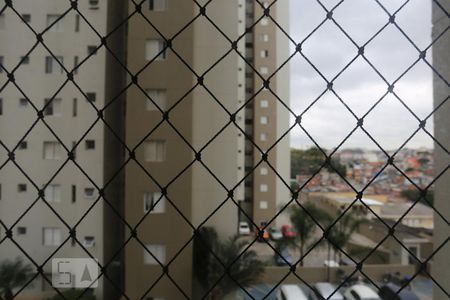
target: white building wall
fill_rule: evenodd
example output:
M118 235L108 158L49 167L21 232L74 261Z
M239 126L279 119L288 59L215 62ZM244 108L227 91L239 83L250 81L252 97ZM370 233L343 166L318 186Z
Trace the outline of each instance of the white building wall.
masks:
M73 226L97 199L86 199L83 195L84 188L95 187L72 162L65 163L67 156L66 150L62 150L59 160L44 160L43 151L43 141L57 141L53 135L40 120L25 139L28 145L27 149L15 150L17 163L36 185L29 181L10 160L0 171L1 196L0 205L0 220L8 227L12 226L28 207L33 206L13 229L14 239L33 259L37 264L43 264L48 257L88 257L78 246L72 246L70 239L56 254L57 246L43 246L43 227L60 227L62 241L69 237L69 232L67 228L41 199L37 200L38 191L62 168L51 183L61 185L61 199L59 203L51 203L51 206L69 226ZM71 148L74 141L78 141L96 119L96 113L73 84L68 82L60 91L56 97L61 99L60 115L47 116L43 119L61 139L67 148ZM14 73L17 84L39 110L43 107L45 98L51 98L65 81L67 77L63 73L45 74L45 57L50 55L40 43L30 56L29 64L23 65ZM87 55L87 46L100 44L99 38L89 29L87 24L81 19L80 32L75 32L75 14L72 10L63 18L60 32L48 32L43 35L45 44L56 56L63 56L65 66L69 71L74 65L74 57L78 55L80 63ZM3 113L0 117L0 139L11 151L37 119L37 114L30 104L25 107L19 107L19 99L23 97L18 89L10 82L0 95L3 100ZM3 58L5 67L9 70L16 66L20 58L32 47L36 40L34 35L11 10L7 9L5 13L5 27L0 30L0 54ZM103 183L103 127L101 122L94 126L76 149L76 161L100 188ZM96 107L104 107L104 76L105 54L104 50L99 52L84 65L75 76L75 81L84 92L96 92ZM31 26L39 33L46 27L47 14L63 14L70 6L69 1L37 1L14 1L14 8L21 13L31 15ZM102 221L103 203L101 199L77 228L78 239L82 240L86 236L94 236L96 241L95 246L87 249L102 263ZM106 1L100 1L99 9L90 9L88 1L79 3L79 8L91 23L101 34L105 34L106 24ZM24 256L14 244L7 240L0 245L0 260ZM44 291L40 277L26 293L36 295ZM85 139L95 140L95 150L85 150ZM27 191L19 193L16 186L20 183L27 183ZM77 117L73 116L73 101L76 97L78 102ZM76 185L76 201L72 204L71 185ZM6 160L7 152L1 148L0 155L1 164ZM17 235L17 227L26 227L27 231L25 235ZM43 266L45 272L51 272L51 260ZM0 76L0 86L6 82L5 71ZM1 228L1 236L5 236L5 229ZM101 284L96 293L101 296Z
M277 144L276 161L277 163L276 168L283 179L289 186L290 182L290 133ZM288 106L290 106L290 68L288 63L278 72L276 78L277 82L276 89L276 93L281 100ZM286 61L290 54L290 42L284 34L279 29L276 34L277 52L277 66L281 65ZM280 103L278 103L277 110L277 137L279 138L285 134L289 127L290 112ZM276 5L276 19L280 26L287 32L289 32L289 1L278 1ZM290 199L290 192L282 181L279 178L276 183L276 205L278 209L286 204ZM286 214L284 214L276 220L278 225L282 225L288 222Z

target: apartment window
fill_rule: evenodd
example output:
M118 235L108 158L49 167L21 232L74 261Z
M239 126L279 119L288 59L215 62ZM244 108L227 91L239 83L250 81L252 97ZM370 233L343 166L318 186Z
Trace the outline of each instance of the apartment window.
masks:
M61 243L61 231L59 228L51 227L44 227L43 230L43 245L46 246L59 246Z
M72 116L75 117L77 116L78 101L77 98L73 98L72 107Z
M31 15L29 14L22 14L22 19L23 17L24 22L29 23L31 22Z
M260 73L263 74L268 74L269 70L268 72L268 67L264 66L261 66L260 69Z
M269 105L268 100L261 100L260 104L261 108L267 108Z
M90 8L91 9L96 9L100 8L98 6L99 1L97 0L89 0Z
M27 232L27 228L25 227L18 227L17 230L17 234L20 235L25 235Z
M90 102L95 102L96 100L96 93L92 92L88 92L90 93L86 93L87 100Z
M18 192L26 192L27 190L27 185L23 183L22 184L18 184L17 187Z
M260 175L268 175L268 168L265 167L261 167L260 170Z
M73 74L77 74L78 72L78 68L79 58L78 56L74 56L74 61Z
M59 116L61 113L61 99L59 98L54 98L53 100L49 99L45 99L45 106L44 115L49 116Z
M2 187L0 183L0 201L2 198Z
M95 240L94 236L85 236L83 240L83 243L84 247L88 248L96 246L95 245Z
M267 17L263 17L260 22L261 25L263 26L267 26L269 22Z
M22 56L21 59L21 64L24 65L29 64L29 56Z
M162 194L159 192L145 192L144 195L144 213L146 213L150 210L150 213L164 213L165 211L165 197L162 197Z
M267 141L267 133L261 133L260 136L260 140L263 141Z
M43 154L44 159L49 160L57 160L61 158L61 145L58 143L60 142L52 141L47 141L43 143L43 150L44 156Z
M261 33L261 38L260 38L262 42L268 42L269 40L269 35L265 33L263 33L262 35Z
M167 0L149 0L149 9L152 11L163 11L167 10Z
M76 14L75 17L75 32L79 32L80 30L80 15Z
M144 150L145 150L144 156L146 161L151 162L161 162L165 160L166 152L166 145L165 141L149 141L145 142Z
M4 99L0 98L0 115L4 114L3 113L3 100Z
M268 190L268 185L266 184L261 184L260 187L260 192L267 192Z
M29 104L28 103L27 99L23 98L20 98L19 101L19 106L21 107L25 107Z
M46 22L47 28L50 26L51 26L49 29L50 32L62 32L63 30L63 18L59 19L62 16L58 14L48 14L47 17L47 24Z
M72 185L71 188L71 202L74 203L76 202L76 185Z
M27 145L27 141L22 141L19 143L19 147L17 147L21 150L27 149L28 143Z
M157 56L156 60L162 60L166 59L166 56L165 43L163 40L159 40L156 39L152 40L147 40L145 46L145 59L148 60L152 60Z
M60 74L64 72L63 66L63 57L61 56L56 56L56 60L54 57L50 56L46 56L45 61L45 73L50 74L55 73L59 70Z
M155 102L157 106L155 106L151 100L147 98L145 99L146 103L146 110L151 111L153 111L158 110L157 105L161 110L165 110L167 106L167 102L166 91L165 89L147 89L146 92L149 97Z
M262 50L261 49L260 54L261 58L266 58L270 55L269 54L268 50L264 50L266 49Z
M163 264L165 263L166 259L166 247L165 245L151 244L146 244L147 251L145 248L144 251L144 262L145 264L156 265L158 264L158 261ZM149 253L147 252L152 252L153 256Z
M93 198L95 194L95 189L93 188L85 188L84 191L84 197L87 198Z
M0 56L0 73L4 72L3 71L4 56L3 58L3 56Z
M4 29L5 27L5 15L3 14L1 15L0 16L0 29Z
M78 142L74 141L72 143L72 150L73 158L75 161L76 157L76 149L77 143Z
M58 184L51 184L47 186L44 191L45 198L47 202L52 202L59 203L61 200L61 186Z
M267 209L268 207L268 202L266 201L260 201L260 209Z
M260 119L260 123L263 125L267 125L268 123L268 117L266 116L261 116Z
M92 54L96 54L97 50L97 48L98 47L94 46L91 45L87 47L87 54L90 55Z
M86 150L90 150L95 149L95 140L86 140L85 143L85 148Z

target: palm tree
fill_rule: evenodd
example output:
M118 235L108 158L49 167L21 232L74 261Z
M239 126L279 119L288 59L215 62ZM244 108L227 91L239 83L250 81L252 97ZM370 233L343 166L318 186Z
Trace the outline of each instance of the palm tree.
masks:
M31 279L32 275L32 267L28 264L24 264L21 258L17 257L14 261L7 260L2 262L0 265L0 291L3 296L5 300L12 300L14 295L13 294L13 290L16 288L21 288Z
M246 247L246 242L242 240L236 235L224 241L220 241L216 232L213 228L206 227L201 229L199 233L194 240L194 273L197 278L204 289L208 290L215 285L210 292L210 299L220 299L239 288L236 282L243 287L248 287L258 282L261 275L264 271L264 263L258 259L255 251L251 250L245 251L236 262L236 259ZM226 271L217 258L225 265L229 272L223 275ZM218 258L212 256L212 250Z
M95 300L96 298L93 292L93 289L87 289L87 292L82 289L69 289L69 290L61 292L62 295L57 294L46 300ZM79 296L82 294L83 292L83 296Z
M310 202L306 202L303 206L304 208L297 205L291 206L290 211L290 219L292 224L296 230L297 234L297 240L295 244L300 250L300 257L303 257L305 248L310 242L315 235L316 230L319 228L316 222L328 224L331 223L331 216L325 211L319 208ZM299 265L303 266L303 260L301 260Z
M360 217L356 217L350 212L346 212L338 222L331 227L329 234L328 240L331 244L335 252L335 254L338 253L338 257L340 262L342 259L342 251L339 249L344 249L348 244L353 234L359 227L361 225L367 222L367 220Z

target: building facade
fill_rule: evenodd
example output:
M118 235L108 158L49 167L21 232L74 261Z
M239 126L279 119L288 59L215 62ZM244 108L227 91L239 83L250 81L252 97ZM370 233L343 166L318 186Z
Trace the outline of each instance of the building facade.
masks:
M434 107L440 107L434 114L434 126L435 130L434 135L440 144L435 143L435 164L438 170L443 169L448 163L448 151L450 148L450 120L448 117L450 113L450 106L448 100L444 105L440 106L443 101L447 100L450 92L449 84L450 76L449 50L450 44L450 36L445 33L442 37L434 42L432 51L433 67L439 72L440 76L433 72ZM450 260L448 259L450 251L450 245L448 241L449 228L448 223L450 219L450 189L448 183L450 180L450 172L446 171L435 184L435 199L434 204L436 209L441 215L434 213L434 247L437 251L433 258L432 267L432 275L441 287L434 285L433 290L433 299L446 299L450 291L450 282L448 279L448 271L450 268ZM450 9L450 2L444 1L439 5L432 1L432 19L433 23L432 36L433 41L450 25L450 21L448 17L448 12ZM447 292L443 293L442 288ZM441 144L445 149L441 148Z
M260 163L262 152L268 151L268 161L284 180L289 180L289 140L286 136L275 147L270 147L287 131L289 116L281 101L287 104L289 97L288 66L271 76L288 57L288 41L269 18L262 18L264 9L255 1L214 1L206 6L206 14L214 23L199 15L200 7L194 2L178 0L166 1L152 1L142 9L142 15L128 20L128 66L133 74L139 74L137 85L128 90L126 114L126 143L135 150L136 160L127 166L125 186L125 217L135 228L138 239L132 239L125 249L125 292L132 298L145 296L155 299L181 299L185 295L191 296L193 283L192 272L192 235L198 226L213 226L222 238L236 234L238 221L252 222L244 215L250 216L255 224L271 221L281 203L289 201L289 191L267 163ZM287 29L288 1L279 1L271 8L271 15ZM261 90L263 81L270 78L270 88ZM237 39L236 48L240 55L230 48ZM271 4L263 0L263 5L267 7ZM168 39L172 49L166 48ZM244 209L240 212L238 204Z
M15 12L7 6L0 16L0 61L3 66L0 72L0 162L0 212L1 228L0 261L21 257L26 264L41 266L49 281L39 276L20 294L25 299L42 299L56 293L51 286L52 258L88 258L91 254L102 266L111 260L121 260L111 254L113 250L118 249L119 239L111 237L111 232L115 233L120 222L110 223L114 218L110 208L120 203L120 184L105 189L106 182L110 180L118 163L110 157L118 155L109 147L116 144L102 121L98 119L98 113L118 92L116 87L122 85L120 72L107 73L119 69L105 49L96 50L100 43L100 38L91 30L90 25L103 35L123 12L117 5L106 1L91 1L78 4L78 9L91 24L87 23L76 11L68 11L68 2L39 0L30 2L14 2ZM102 115L118 129L122 120L119 112L113 103ZM95 292L98 298L110 299L112 288L109 281L101 279ZM121 287L117 261L105 269L114 284ZM112 49L120 54L117 42L120 35L108 38ZM110 206L100 194L100 190L109 195ZM36 33L41 33L45 45L37 42ZM15 81L8 81L8 73L14 75ZM68 80L68 73L73 74L74 82ZM112 182L117 183L118 175Z
M284 30L288 29L288 1L278 1L274 6L268 1L222 0L213 1L206 6L207 18L198 14L207 1L151 0L142 2L141 13L133 13L137 7L130 1L89 1L77 3L81 14L69 9L67 2L38 0L31 3L13 3L20 16L7 7L0 16L0 88L0 209L0 242L0 258L31 257L51 279L51 258L95 257L102 266L108 265L95 293L98 299L118 299L123 291L129 298L178 299L192 295L192 238L194 230L200 226L214 226L222 238L236 234L239 221L258 224L269 222L283 203L289 201L289 191L282 181L289 182L289 142L288 131L289 69L284 63L289 57L288 39L271 19L263 16L265 7ZM54 290L45 279L39 277L21 295L30 299L40 299L54 294ZM36 43L36 35L41 32L45 44ZM15 75L15 83L7 81L10 72ZM109 49L100 46L104 35ZM267 154L267 163L260 160ZM270 226L281 222L277 218ZM128 21L121 23L130 14Z

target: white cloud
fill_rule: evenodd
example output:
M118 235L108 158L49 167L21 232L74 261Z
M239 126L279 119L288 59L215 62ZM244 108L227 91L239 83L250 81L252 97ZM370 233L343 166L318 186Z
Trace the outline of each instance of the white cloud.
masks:
M388 85L363 58L359 57L354 63L335 80L333 88L359 118L387 91ZM344 36L333 22L329 20L302 45L303 52L330 81L357 53L357 47ZM389 83L393 82L419 57L419 53L392 23L365 47L365 55ZM332 149L338 145L341 140L356 124L356 120L332 94L328 92L304 116L304 125L321 146ZM384 148L391 149L400 146L404 141L418 126L418 122L401 104L393 95L389 95L368 115L364 125ZM360 46L364 43L387 22L389 17L374 1L364 0L346 0L332 13L335 19ZM432 72L425 63L420 62L395 84L395 92L414 112L420 119L425 118L432 110ZM297 55L291 63L291 106L298 115L326 89L326 81L302 58ZM412 0L403 7L396 16L396 21L421 50L431 43L431 1ZM325 11L314 0L292 0L291 5L291 34L297 42L302 41L326 16ZM347 142L345 146L377 148L364 134L358 133ZM291 139L293 146L304 147L313 144L298 130L294 130ZM411 147L432 146L431 139L424 134L419 134L406 146ZM399 0L381 1L392 14L405 2ZM329 8L338 2L322 1ZM432 118L427 123L427 128L432 131Z

